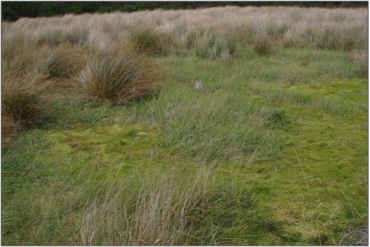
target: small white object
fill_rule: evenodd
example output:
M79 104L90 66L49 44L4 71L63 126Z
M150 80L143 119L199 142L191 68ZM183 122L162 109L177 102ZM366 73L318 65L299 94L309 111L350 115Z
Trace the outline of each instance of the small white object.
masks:
M195 81L195 83L194 88L200 91L203 91L204 89L204 88L200 80L199 80Z

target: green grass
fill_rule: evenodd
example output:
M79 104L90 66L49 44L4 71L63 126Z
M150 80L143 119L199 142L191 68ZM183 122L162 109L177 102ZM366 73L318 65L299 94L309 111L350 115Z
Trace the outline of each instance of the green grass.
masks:
M69 94L51 99L55 108L44 125L20 133L11 145L2 146L2 243L6 245L60 245L132 245L136 244L207 245L330 245L344 243L346 234L367 224L368 138L368 83L359 73L347 54L336 50L297 49L278 49L268 56L260 56L248 47L238 51L231 61L198 56L195 46L188 56L182 57L173 55L151 58L161 65L166 75L156 93L129 105L119 105L108 102L75 102ZM195 81L201 81L204 91L194 88Z

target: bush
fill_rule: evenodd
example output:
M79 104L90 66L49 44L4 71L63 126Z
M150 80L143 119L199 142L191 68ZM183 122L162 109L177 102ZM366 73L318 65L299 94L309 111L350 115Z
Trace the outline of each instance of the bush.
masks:
M123 104L130 103L136 100L152 93L155 91L155 86L158 82L160 73L156 65L133 53L129 52L125 52L121 54L113 54L112 52L103 54L95 54L87 64L86 66L77 76L73 77L73 86L75 93L79 94L78 98L83 99L102 101L106 101L107 100L116 103Z

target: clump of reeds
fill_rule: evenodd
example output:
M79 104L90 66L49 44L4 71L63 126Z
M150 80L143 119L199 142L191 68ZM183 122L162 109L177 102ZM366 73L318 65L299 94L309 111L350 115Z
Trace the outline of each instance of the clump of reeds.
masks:
M153 93L156 85L159 81L160 74L157 66L141 56L132 52L112 52L98 53L91 56L84 69L81 70L80 73L73 77L73 89L79 96L77 98L100 101L110 101L115 103L124 104L130 103L138 99Z

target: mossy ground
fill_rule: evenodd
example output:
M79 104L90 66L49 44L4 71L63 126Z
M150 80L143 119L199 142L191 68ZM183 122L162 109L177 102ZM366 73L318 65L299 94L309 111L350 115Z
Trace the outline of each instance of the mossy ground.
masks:
M302 245L311 244L320 245L337 243L350 228L367 224L368 165L368 83L356 76L355 68L349 63L345 53L304 49L280 51L269 58L253 56L248 52L228 65L218 60L204 60L190 56L183 58L172 56L156 58L164 67L169 75L163 84L160 93L135 105L121 107L105 105L94 107L89 106L70 108L74 116L66 112L60 114L60 119L44 129L31 130L3 154L3 196L3 230L2 241L9 244L48 243L38 232L54 219L47 218L31 223L27 220L30 212L50 216L48 210L65 222L58 225L59 230L68 225L72 228L66 236L54 235L57 239L68 238L79 231L78 222L83 208L81 196L93 194L106 179L124 180L128 175L145 173L146 169L170 170L182 169L182 176L188 176L202 165L212 165L213 179L237 183L248 189L256 205L252 215L224 225L218 243L231 244L278 245L295 244ZM221 98L226 95L237 102L251 102L259 108L269 109L269 124L259 125L262 139L277 143L275 152L259 153L259 146L251 154L212 163L187 156L187 148L192 148L190 144L180 142L187 139L172 140L173 146L169 145L170 132L182 123L168 127L172 122L166 120L165 108L173 114L172 119L180 118L184 101L196 98L211 100L210 105L203 105L206 101L196 101L200 110L215 106L222 111L222 106L217 106L217 97ZM23 164L22 175L8 177L14 164ZM208 91L198 92L193 87L195 80L200 80ZM217 128L217 123L227 125L224 119L211 119L209 128ZM26 206L31 200L30 211L17 214L16 210ZM91 120L81 124L78 120L82 111ZM21 189L10 185L20 183L21 176L30 178L22 182ZM66 202L75 205L64 212L63 207ZM23 150L22 158L17 157L16 150ZM72 216L67 219L62 216L63 212ZM260 114L253 120L261 121ZM334 62L324 67L329 60ZM196 124L196 119L188 119ZM95 111L96 119L92 115Z

